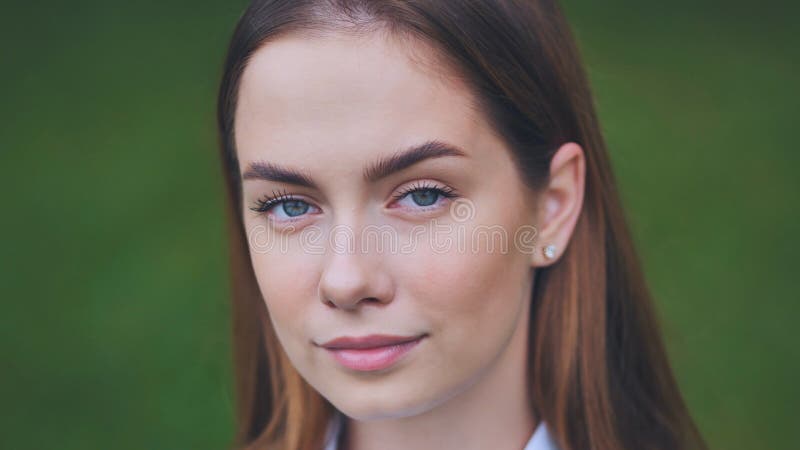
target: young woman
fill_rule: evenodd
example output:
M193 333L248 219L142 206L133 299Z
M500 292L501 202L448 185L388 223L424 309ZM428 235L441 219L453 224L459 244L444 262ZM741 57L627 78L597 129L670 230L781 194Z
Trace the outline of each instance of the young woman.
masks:
M290 0L254 1L242 15L230 43L218 99L218 121L229 199L235 359L238 414L236 448L309 450L478 449L509 450L705 449L680 395L659 334L651 300L623 212L585 74L567 23L555 0Z

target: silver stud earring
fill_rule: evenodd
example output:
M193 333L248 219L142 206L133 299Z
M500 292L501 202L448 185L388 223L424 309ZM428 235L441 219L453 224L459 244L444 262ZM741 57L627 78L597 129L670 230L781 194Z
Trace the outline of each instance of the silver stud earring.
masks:
M544 255L549 259L553 259L555 256L556 250L556 246L552 244L549 245L544 248Z

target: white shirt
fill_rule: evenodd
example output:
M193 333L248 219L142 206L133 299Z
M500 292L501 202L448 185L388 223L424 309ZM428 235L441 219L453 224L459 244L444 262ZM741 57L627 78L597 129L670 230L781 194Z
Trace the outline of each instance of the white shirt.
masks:
M549 433L545 422L540 422L537 426L532 435L522 450L559 450ZM326 434L324 450L338 450L337 443L339 435L344 425L343 414L338 411L334 413L332 421L328 425Z

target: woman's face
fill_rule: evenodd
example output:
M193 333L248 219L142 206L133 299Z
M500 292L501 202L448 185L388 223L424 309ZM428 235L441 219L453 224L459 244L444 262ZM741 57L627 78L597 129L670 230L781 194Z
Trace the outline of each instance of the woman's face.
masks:
M329 401L351 418L366 419L408 416L429 410L480 382L510 360L524 358L527 349L513 336L525 336L533 271L530 238L535 218L532 195L521 183L509 152L470 104L470 94L459 82L420 69L395 42L380 38L359 39L341 36L319 40L295 37L270 42L256 52L242 77L235 123L236 146L243 179L244 218L256 277L278 339L298 372ZM320 345L337 337L359 337L375 334L422 338L403 353L392 351L332 351ZM405 158L390 158L431 141L439 143ZM267 201L278 193L277 203Z

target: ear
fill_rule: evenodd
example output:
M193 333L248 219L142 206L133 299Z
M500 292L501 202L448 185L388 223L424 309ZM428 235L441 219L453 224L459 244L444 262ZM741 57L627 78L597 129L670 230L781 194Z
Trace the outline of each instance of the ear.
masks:
M550 171L550 180L546 188L541 192L538 204L537 218L539 222L538 227L537 239L539 243L531 257L531 264L535 267L543 267L551 264L558 260L566 247L573 231L582 208L585 182L585 159L583 149L577 143L569 142L562 145L557 151L551 160ZM552 259L545 256L545 249L552 244L555 248Z

